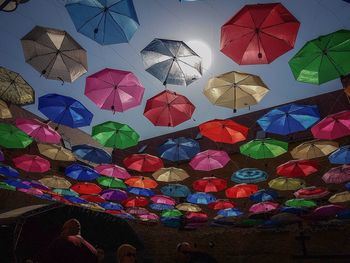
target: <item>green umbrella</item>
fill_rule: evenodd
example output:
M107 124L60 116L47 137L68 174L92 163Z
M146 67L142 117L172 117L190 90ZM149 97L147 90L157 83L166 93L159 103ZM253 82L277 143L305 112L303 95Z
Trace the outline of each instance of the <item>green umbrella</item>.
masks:
M0 182L0 189L3 189L15 191L16 189L16 187L10 185L4 182Z
M241 154L248 156L255 159L260 159L273 158L283 154L287 152L288 148L288 143L268 138L264 139L256 139L249 142L240 146L240 150Z
M321 84L348 74L350 71L350 31L346 30L340 30L333 33L319 37L306 43L303 47L289 62L290 66L295 78L299 81L314 84Z
M74 196L78 197L79 195L78 193L70 189L66 189L56 188L57 189L53 189L53 193L54 192L60 195L70 196Z
M0 123L0 138L1 138L0 142L0 146L7 148L25 148L34 141L25 133L21 130L14 126L10 124L2 123Z
M92 128L92 137L104 146L109 147L123 149L137 145L138 141L140 137L138 133L129 126L128 125L111 121L107 121L107 122L97 125Z
M314 201L310 200L300 199L289 199L291 200L287 200L285 203L286 206L297 208L302 208L306 207L307 208L316 207L317 205Z
M123 181L119 179L110 177L101 176L97 178L97 182L101 185L110 188L121 188L125 189L127 188Z
M183 215L182 212L176 209L170 209L172 210L167 210L162 213L161 216L164 217L179 217Z

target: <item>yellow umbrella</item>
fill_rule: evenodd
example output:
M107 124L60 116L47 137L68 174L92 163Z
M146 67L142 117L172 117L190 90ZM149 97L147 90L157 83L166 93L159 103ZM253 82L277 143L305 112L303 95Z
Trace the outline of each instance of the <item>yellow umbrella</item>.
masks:
M170 167L168 168L162 168L152 174L152 175L157 181L168 182L176 182L181 181L189 177L188 173L184 170L180 168Z
M189 203L181 203L176 206L176 207L178 210L190 212L200 212L201 210L201 209L198 205Z
M75 161L76 159L72 152L69 150L61 146L52 144L40 144L39 142L38 147L40 154L41 154L53 160L62 161Z
M232 71L212 78L208 82L208 83L203 92L210 102L215 105L233 109L235 111L237 109L247 107L259 103L266 94L268 93L269 89L264 83L259 76L254 75L246 73Z
M49 177L45 177L39 180L42 184L48 187L53 188L67 189L70 188L71 184L69 181L64 178L56 176L47 176Z
M2 100L0 100L0 118L3 119L12 118L12 116L11 112L6 103Z
M349 191L345 191L343 192L337 193L330 197L328 201L331 203L336 203L349 202L350 200L350 193Z
M272 180L268 183L269 187L273 189L286 191L291 190L293 190L294 191L305 187L306 185L305 181L301 179L295 178L294 178L279 177Z
M105 209L97 204L93 203L88 203L86 204L77 204L80 206L85 208L90 209L94 211L102 212L106 210Z
M294 148L291 152L292 157L295 159L310 159L322 157L326 156L333 152L339 148L339 144L337 142L326 140L311 140L313 141L308 141L301 144Z

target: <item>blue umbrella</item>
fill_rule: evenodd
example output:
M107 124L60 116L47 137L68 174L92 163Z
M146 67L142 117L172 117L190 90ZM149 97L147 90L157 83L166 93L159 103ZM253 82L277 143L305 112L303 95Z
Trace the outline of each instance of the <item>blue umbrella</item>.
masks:
M285 135L305 130L312 126L314 124L320 119L320 115L318 109L316 105L307 105L291 104L281 106L271 110L259 119L258 118L257 122L261 127L264 131L276 134Z
M289 213L297 215L300 215L308 213L308 210L304 208L287 207L281 207L280 210L280 212Z
M77 157L86 161L98 164L108 163L112 163L112 158L107 152L103 150L89 145L83 144L81 145L76 145L72 147L72 151Z
M0 165L0 174L4 175L5 176L14 177L18 177L20 175L18 171L11 167L6 165Z
M198 192L188 195L187 200L188 202L196 204L204 204L206 205L216 201L216 199L214 195L208 193L202 192Z
M350 191L350 182L349 182L345 184L346 189L349 191Z
M6 180L2 181L6 183L7 183L7 184L17 188L26 189L28 189L32 187L22 182L22 180L18 179L8 179Z
M108 210L124 210L124 208L121 204L110 202L106 202L98 204L105 209Z
M174 209L174 206L169 205L165 204L162 204L152 203L150 206L151 209L159 211L168 210L170 210Z
M189 188L185 185L177 184L169 184L164 186L160 189L163 194L172 197L179 197L177 198L183 197L187 197L191 192Z
M99 174L96 172L91 168L83 165L77 164L72 164L65 169L65 175L69 177L79 181L91 181L99 177Z
M253 202L262 202L274 200L278 197L277 191L276 193L274 190L268 189L263 189L256 192L249 197Z
M346 145L333 152L328 158L329 158L330 163L335 164L350 164L350 145Z
M346 219L346 220L350 219L350 210L345 210L340 212L335 216L339 219Z
M165 226L169 227L178 228L182 225L182 219L178 217L161 217L161 223Z
M36 197L44 200L55 201L57 200L53 200L50 194L43 194L41 195L35 195Z
M235 208L226 208L228 209L223 209L218 211L217 215L219 215L225 217L237 217L243 215L243 214L244 213L239 210Z
M132 187L128 187L127 190L130 193L137 195L148 197L154 196L156 194L150 189L144 188Z
M166 142L159 146L158 151L159 154L161 158L166 159L171 161L175 161L188 160L195 156L200 150L199 143L193 139L181 137L180 138L172 139L168 139Z
M135 9L132 0L68 0L65 6L68 11L78 32L103 45L122 43L128 43L136 31L139 25L139 23Z
M118 214L113 214L113 216L124 219L129 219L134 220L135 218L134 216L128 213L120 213Z
M232 177L231 175L231 179L233 182L240 183L256 183L260 182L265 181L267 180L268 174L264 171L254 168L243 168L233 173Z
M88 203L87 201L79 197L75 196L63 196L64 198L65 199L70 202L73 203L80 204L84 204Z
M89 126L93 118L93 114L83 105L78 101L70 97L56 94L48 94L39 98L39 103L38 107L39 111L45 115L49 120L59 124L63 124L72 128L76 128L85 126Z

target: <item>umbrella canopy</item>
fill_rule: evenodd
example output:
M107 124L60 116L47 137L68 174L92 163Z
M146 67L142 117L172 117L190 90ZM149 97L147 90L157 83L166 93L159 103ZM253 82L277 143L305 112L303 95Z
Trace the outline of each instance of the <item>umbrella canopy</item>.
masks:
M16 167L21 169L27 172L42 173L46 172L50 170L50 162L47 160L39 156L35 155L24 154L13 159L13 162Z
M0 182L0 189L2 189L14 191L16 190L16 187L13 186L4 182Z
M95 170L96 172L102 175L120 179L126 179L130 178L130 174L126 171L126 169L117 165L113 164L102 164L97 166L96 165Z
M30 32L21 39L22 46L26 62L35 68L43 76L48 79L58 80L72 82L87 72L87 60L86 51L65 31L37 26L35 26Z
M119 210L124 210L124 207L120 204L112 202L104 202L99 205L105 209L112 210L116 210L121 211Z
M211 203L216 201L216 197L213 195L208 193L200 192L195 192L197 193L189 194L186 199L187 201L187 202L195 204L202 204L207 205Z
M242 154L255 159L261 159L274 158L283 154L287 152L288 150L288 143L286 142L281 141L268 138L264 139L256 139L244 144L240 146L240 150L241 154Z
M207 171L211 171L217 169L223 168L231 159L225 151L211 150L207 150L196 154L196 156L190 161L190 165L194 170Z
M119 179L111 177L101 176L100 176L95 180L101 185L110 188L118 188L125 189L127 188L123 181Z
M147 206L149 201L144 197L132 197L122 201L122 204L126 207L142 207Z
M46 144L37 144L40 154L44 155L44 156L53 160L62 161L75 161L76 159L72 152L69 150L63 147L58 145Z
M187 86L202 76L202 69L201 58L189 47L182 41L163 39L155 39L141 51L141 54L146 71L162 82L164 85L169 84Z
M216 119L214 120L208 121L199 125L199 129L201 134L206 137L216 142L219 142L233 144L247 139L249 129L245 126L239 124L231 120L224 120Z
M350 200L350 193L349 191L345 191L343 192L337 193L331 196L328 201L331 203L338 203L349 202Z
M291 154L294 159L312 159L326 156L338 149L339 145L338 143L333 141L329 141L313 140L314 141L309 141L302 143L296 147L291 151Z
M79 182L81 183L77 183L72 186L71 185L71 190L72 190L80 194L90 195L95 194L99 194L102 190L99 186L93 183L85 182ZM87 201L89 201L85 199L86 198L83 198Z
M239 64L268 64L294 47L300 23L281 3L272 3L270 4L264 4L246 5L226 23L221 27L221 37L220 48L223 53Z
M223 217L237 217L243 215L243 214L244 213L239 210L235 208L225 208L227 209L222 209L217 212L217 215Z
M128 192L133 194L147 197L154 196L155 194L151 189L135 187L128 187L127 190Z
M168 196L180 198L183 197L187 197L191 192L189 188L185 185L177 184L170 184L163 186L160 190L163 194Z
M1 138L0 142L0 146L4 147L5 148L10 148L14 149L19 148L25 148L33 142L33 140L25 133L21 130L11 124L1 123L0 124L0 138Z
M67 189L55 188L54 190L53 188L53 193L55 193L62 196L79 196L79 194L73 190L71 189Z
M102 163L111 163L112 161L112 157L105 151L101 149L94 147L90 145L83 144L81 145L76 145L72 147L72 151L75 156L81 159L89 162L101 164Z
M176 209L171 209L173 210L168 210L163 212L161 215L163 217L181 217L183 215L182 212Z
M308 209L304 208L287 207L281 207L279 211L283 213L286 213L296 215L304 215L308 213L309 211Z
M339 166L332 168L322 176L322 178L325 183L340 184L345 182L350 181L350 165L343 165Z
M155 195L150 198L153 203L161 204L165 204L173 206L175 205L176 201L172 198L168 196L162 195Z
M3 119L7 119L12 118L12 114L6 102L0 99L0 118Z
M152 122L155 126L159 126L174 127L188 120L192 117L195 107L188 98L178 93L167 90L162 92L147 100L147 101L143 115Z
M106 190L105 190L100 193L101 197L105 199L106 200L110 201L114 201L118 202L124 200L126 200L128 197L126 192L122 190L118 189L108 189Z
M306 185L306 183L303 179L293 178L279 177L270 181L268 184L270 188L283 191L294 191L305 187Z
M171 138L166 140L163 144L158 147L157 151L161 158L172 161L177 161L188 160L192 158L194 156L200 151L200 147L198 142L195 140L188 138L182 137L178 137L180 138L173 139Z
M0 98L5 101L11 103L18 105L34 104L35 98L35 93L32 87L25 81L21 75L15 72L0 66Z
M187 178L189 177L188 173L184 170L180 168L170 167L166 168L162 168L152 174L153 178L154 178L158 181L165 182L177 182L182 181Z
M30 136L40 142L45 143L56 144L60 143L61 139L61 135L47 124L36 119L16 118L16 126Z
M144 88L136 77L132 72L112 69L107 68L86 78L85 95L95 103L99 108L116 112L123 112L140 104L142 100L144 92Z
M22 180L18 179L7 179L3 181L5 183L18 189L18 188L27 189L31 188L32 187L28 185L23 182Z
M96 195L87 194L83 195L82 195L79 197L89 202L96 203L103 203L107 201L102 197L100 195Z
M98 177L99 177L98 173L97 173L91 168L87 166L82 165L75 163L66 168L65 171L66 176L79 181L90 181L94 180Z
M272 201L278 198L278 194L274 191L270 189L264 189L260 190L249 196L251 197L248 198L254 202L261 202Z
M170 205L162 204L152 203L151 205L150 203L150 208L154 210L161 211L174 209L174 206Z
M264 202L262 202L254 204L249 208L249 212L253 213L254 214L270 212L270 211L275 210L279 207L279 204L277 203L266 201Z
M86 1L82 0L67 0L65 6L78 32L103 45L123 43L128 43L138 28L139 23L135 9L132 0L113 0L109 1L99 0L90 0Z
M282 176L291 177L305 177L318 171L318 162L314 160L292 160L278 166L276 169L277 174Z
M181 203L177 205L176 204L176 209L181 210L179 211L194 212L200 212L202 210L198 205L189 203Z
M322 198L330 194L330 193L327 189L323 187L319 187L311 186L312 187L308 187L300 189L294 193L294 195L296 198L303 199L315 199Z
M234 113L238 109L252 106L258 104L269 91L269 89L261 79L259 76L247 73L232 71L214 77L209 80L206 86L203 91L204 94L211 103L215 105L227 108L233 109Z
M153 172L159 170L159 169L164 167L163 161L158 157L152 155L146 154L133 154L123 160L123 162L126 167L126 168L140 172Z
M40 112L44 114L48 119L56 123L65 125L74 128L89 126L93 118L93 114L82 104L78 101L73 98L66 96L55 94L47 94L40 97L39 102L38 108Z
M235 204L231 201L227 199L219 199L214 202L210 203L208 206L210 209L217 210L225 209L230 208L234 208L235 206Z
M346 208L340 205L337 205L332 204L328 205L324 205L316 208L315 209L310 215L311 218L318 219L324 219L334 217L339 213L345 210Z
M293 103L275 108L271 110L263 116L256 121L265 132L266 132L284 135L306 130L316 123L320 118L320 116L317 105L302 105Z
M50 176L39 179L39 182L46 186L50 188L58 188L67 189L71 187L71 183L67 180L64 178L57 176Z
M155 188L158 186L157 182L151 179L151 178L140 176L133 176L125 180L125 185L126 184L132 187L144 188L151 189Z
M264 171L254 168L243 168L233 173L233 174L231 177L231 181L238 183L256 183L266 181L268 177L268 174Z
M314 126L313 126L311 130L314 137L318 139L325 139L332 140L344 137L350 135L350 110L345 110L347 111L343 111L333 114L329 115Z
M10 166L0 164L0 174L8 177L18 177L20 175L18 171Z
M138 141L140 137L138 133L126 124L110 121L108 121L101 124L97 125L92 128L92 138L99 142L103 146L114 148L123 149L137 145Z
M200 192L207 192L205 193L214 192L218 192L224 190L226 187L227 189L227 181L223 179L214 177L204 177L195 181L194 181L192 185L194 190Z
M350 164L350 145L346 145L341 147L337 150L332 153L328 158L331 164Z
M258 186L253 184L238 184L226 189L225 193L226 197L231 198L245 198L250 196L256 192L258 191Z
M315 207L317 206L316 202L312 201L313 200L297 199L289 199L291 200L287 200L285 203L286 206L300 208L308 208Z
M350 71L350 66L348 62L350 55L349 49L350 45L348 40L350 37L350 31L346 30L340 30L317 38L306 43L294 57L289 62L290 67L296 80L303 82L320 85L321 84L348 74Z

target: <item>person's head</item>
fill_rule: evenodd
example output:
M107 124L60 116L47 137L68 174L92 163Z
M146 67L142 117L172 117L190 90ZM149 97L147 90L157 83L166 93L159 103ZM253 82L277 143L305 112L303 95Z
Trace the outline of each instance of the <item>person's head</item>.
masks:
M129 244L123 244L117 248L117 258L119 263L132 263L136 262L136 248L133 246Z
M103 262L105 257L105 253L103 249L102 248L98 248L96 249L97 253L98 262Z
M176 250L180 258L179 260L186 262L187 262L190 257L190 253L194 250L193 249L190 243L186 242L182 242L178 244L177 243Z
M80 235L81 227L80 222L76 219L70 219L64 223L63 228L62 226L61 236L79 235Z

